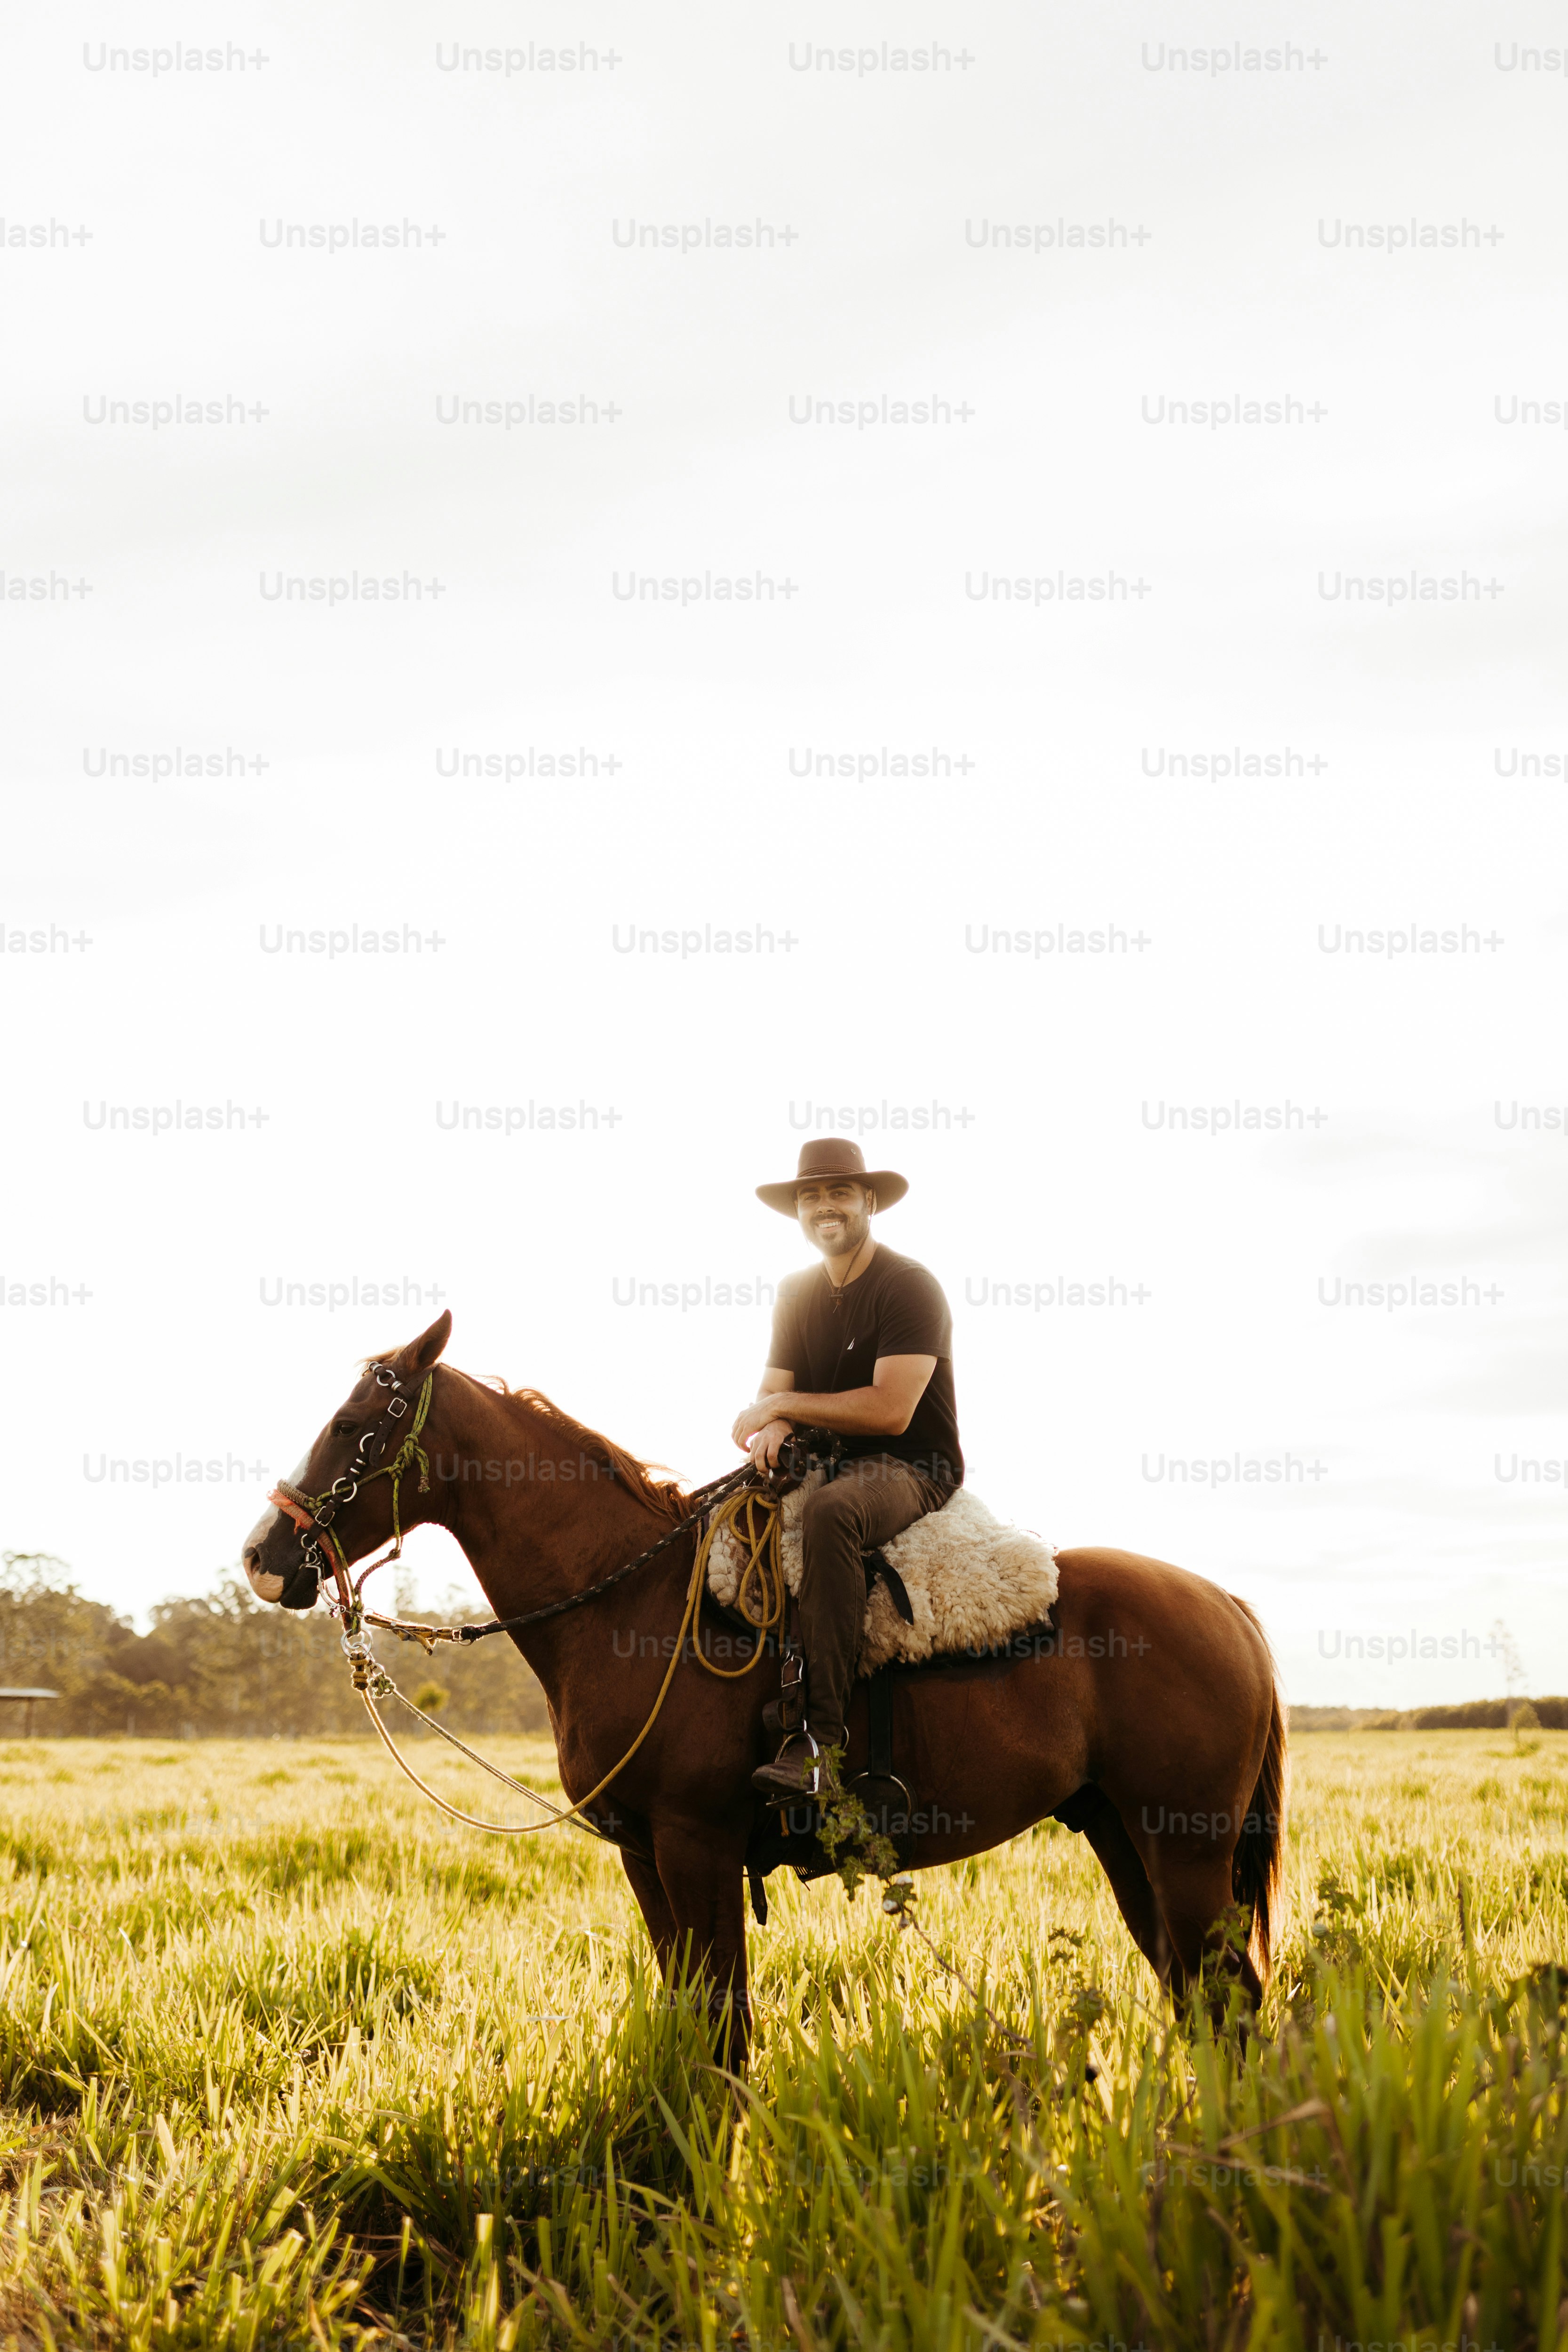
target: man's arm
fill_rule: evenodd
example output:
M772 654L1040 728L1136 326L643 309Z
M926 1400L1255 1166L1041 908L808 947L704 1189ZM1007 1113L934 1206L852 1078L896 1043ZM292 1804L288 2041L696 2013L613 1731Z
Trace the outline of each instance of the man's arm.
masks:
M791 1422L774 1414L773 1397L793 1391L794 1375L790 1370L769 1365L763 1371L758 1392L758 1404L738 1416L731 1434L736 1444L752 1454L753 1465L760 1470L776 1467L779 1449L793 1433ZM741 1434L743 1420L752 1423L745 1435Z
M770 1466L776 1459L778 1446L796 1423L853 1435L899 1435L906 1431L938 1361L936 1356L907 1355L877 1358L871 1386L836 1393L814 1394L795 1391L790 1384L793 1374L771 1366L764 1372L758 1401L737 1416L732 1433L737 1445L759 1453L752 1440L765 1434L764 1457Z

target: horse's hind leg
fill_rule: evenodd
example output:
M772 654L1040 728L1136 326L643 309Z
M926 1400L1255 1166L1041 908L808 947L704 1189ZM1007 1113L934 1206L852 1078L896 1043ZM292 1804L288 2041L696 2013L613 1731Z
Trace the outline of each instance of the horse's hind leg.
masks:
M1153 1890L1142 1859L1114 1806L1107 1802L1088 1824L1083 1832L1106 1874L1128 1930L1163 1983L1169 1978L1171 1960L1170 1945Z
M1251 2011L1260 2007L1263 1989L1248 1951L1237 1952L1227 1940L1225 1917L1233 1906L1230 1854L1206 1854L1192 1860L1162 1856L1153 1885L1170 1948L1169 1983L1179 2002L1187 2003L1199 1983L1205 1959L1212 1965L1207 2006L1215 2027L1224 2022L1226 1979L1239 1981Z

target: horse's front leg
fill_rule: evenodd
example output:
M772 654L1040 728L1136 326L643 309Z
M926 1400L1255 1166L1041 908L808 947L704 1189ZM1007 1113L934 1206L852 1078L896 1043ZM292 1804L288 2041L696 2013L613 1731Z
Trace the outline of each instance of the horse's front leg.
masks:
M666 1969L667 1977L686 1964L705 1987L708 2013L719 2029L721 2061L738 2072L744 2070L749 2048L750 2026L743 1897L744 1829L738 1836L719 1823L694 1826L677 1821L654 1823L654 1846L658 1878L674 1928L674 1948Z
M674 1916L655 1864L621 1849L621 1862L648 1931L661 1976L669 1977L678 1933Z

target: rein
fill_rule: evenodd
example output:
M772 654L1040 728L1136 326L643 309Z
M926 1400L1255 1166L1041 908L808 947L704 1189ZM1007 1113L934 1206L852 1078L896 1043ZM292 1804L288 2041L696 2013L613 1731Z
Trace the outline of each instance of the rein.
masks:
M731 1528L747 1551L735 1605L756 1636L751 1657L733 1670L715 1665L694 1639L693 1654L705 1670L721 1679L738 1679L753 1670L764 1654L765 1634L783 1623L786 1599L780 1546L780 1501L754 1488L742 1490L730 1479L717 1483L733 1489L717 1509L696 1511L643 1554L570 1601L477 1629L424 1627L364 1612L356 1589L346 1607L330 1603L346 1624L341 1645L351 1663L352 1678L381 1741L406 1777L448 1817L468 1827L500 1835L524 1835L572 1822L602 1838L605 1834L585 1819L585 1811L638 1752L658 1720L698 1613L714 1540L721 1528ZM562 1809L476 1753L406 1698L373 1654L369 1627L375 1624L429 1648L437 1640L461 1641L465 1633L484 1633L530 1623L596 1596L650 1559L706 1516L710 1521L697 1549L679 1627L668 1665L647 1720L628 1748L592 1790L568 1809ZM453 1806L417 1774L397 1748L380 1714L376 1701L391 1697L492 1777L544 1809L550 1818L527 1823L501 1823L481 1819Z
M480 1624L435 1628L418 1626L366 1613L365 1622L399 1633L400 1638L424 1641L426 1649L442 1640L468 1645L499 1632L515 1632L569 1612L595 1599L663 1551L704 1519L715 1505L737 1493L752 1475L750 1465L695 1491L696 1508L642 1553L581 1591L522 1613Z
M478 1625L433 1628L366 1611L362 1594L368 1576L403 1553L398 1499L400 1478L415 1460L420 1467L419 1493L428 1493L428 1459L418 1442L430 1406L434 1372L426 1375L407 1432L392 1461L370 1467L411 1409L407 1397L389 1363L369 1367L378 1387L392 1393L378 1421L362 1432L349 1470L317 1497L281 1480L268 1498L299 1528L305 1567L315 1572L318 1591L329 1570L337 1591L326 1605L344 1626L341 1644L377 1736L405 1776L451 1820L493 1834L521 1835L569 1822L604 1837L584 1816L589 1806L635 1757L657 1722L698 1613L713 1543L721 1528L732 1530L746 1554L734 1605L756 1637L751 1656L737 1669L716 1666L694 1639L692 1651L701 1666L720 1679L739 1679L752 1670L764 1654L765 1635L784 1622L786 1601L780 1545L780 1496L758 1487L751 1464L696 1491L696 1507L641 1553L581 1591L525 1612ZM467 1645L494 1633L521 1631L596 1600L705 1520L670 1663L646 1723L624 1755L584 1798L564 1810L477 1754L402 1694L373 1654L371 1628L386 1630L431 1652L441 1641ZM520 1825L489 1822L456 1809L417 1774L395 1746L376 1703L390 1696L487 1773L543 1809L550 1818ZM347 1557L331 1522L370 1478L391 1475L394 1548L352 1580Z

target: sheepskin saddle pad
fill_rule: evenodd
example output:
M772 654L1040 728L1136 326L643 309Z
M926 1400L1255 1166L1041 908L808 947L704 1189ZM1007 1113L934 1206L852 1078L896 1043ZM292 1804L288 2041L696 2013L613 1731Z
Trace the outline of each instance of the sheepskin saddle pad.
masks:
M900 1616L884 1579L876 1580L868 1599L856 1671L864 1678L887 1664L919 1664L940 1654L989 1649L1045 1618L1058 1596L1057 1548L1031 1532L1001 1523L967 1487L958 1487L941 1508L919 1518L879 1549L901 1578L913 1612L912 1624ZM782 1504L781 1545L784 1576L791 1594L798 1593L803 1566L802 1519L805 1499L826 1474L818 1467ZM708 1584L715 1600L728 1608L735 1602L745 1554L728 1527L719 1529L710 1555Z

